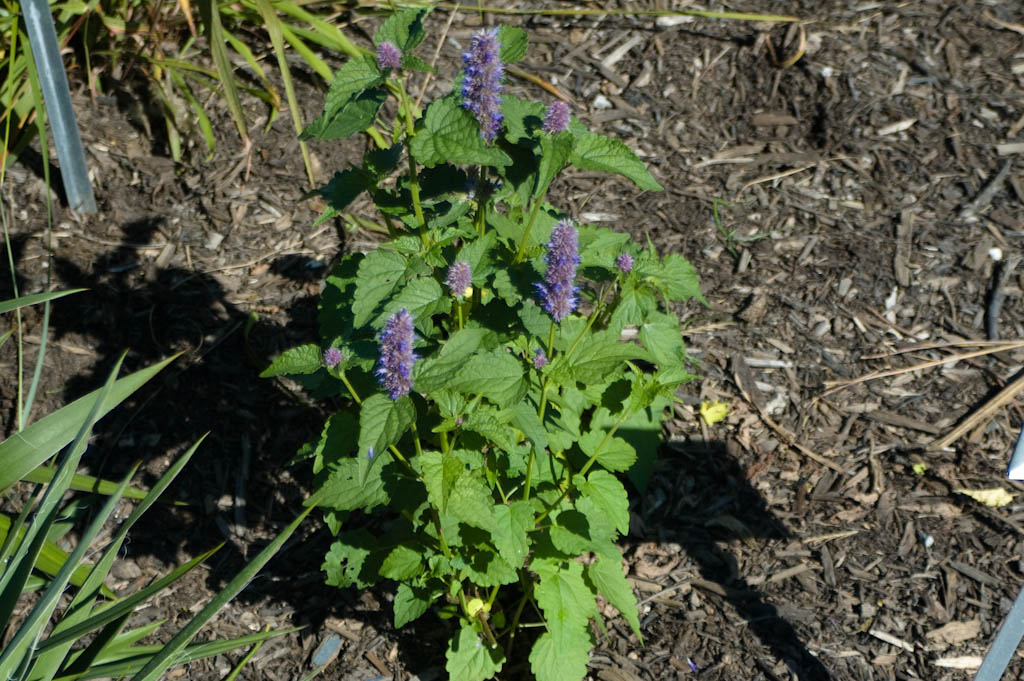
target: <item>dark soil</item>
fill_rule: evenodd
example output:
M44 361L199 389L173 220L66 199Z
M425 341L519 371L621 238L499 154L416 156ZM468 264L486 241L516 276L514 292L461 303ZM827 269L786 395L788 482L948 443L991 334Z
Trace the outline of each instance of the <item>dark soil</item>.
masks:
M665 25L650 17L496 17L525 24L533 44L520 68L557 86L591 127L625 141L646 159L665 192L642 192L615 177L569 172L554 187L553 201L583 221L606 223L694 262L710 305L679 309L701 374L668 424L659 470L646 492L635 496L630 534L622 544L642 607L643 645L614 616L591 659L590 677L606 681L672 679L966 679L974 672L1024 580L1024 505L987 508L957 490L1022 487L1003 476L1023 416L1019 393L947 445L941 440L1022 374L1021 347L847 385L835 383L982 349L994 337L1024 340L1023 266L1004 277L990 250L1000 248L1005 261L1024 248L1024 178L1020 147L1002 156L997 145L1024 141L1024 11L1011 2L751 2L714 9L791 13L806 18L806 54L791 67L780 66L800 39L785 26L700 19ZM20 293L82 286L89 290L54 304L36 417L100 385L123 350L130 371L179 352L184 355L102 423L86 461L90 473L114 478L142 458L146 486L203 433L211 433L171 491L190 507L154 509L137 529L110 586L128 591L222 541L228 542L207 568L143 611L144 619L167 618L173 632L293 517L309 490L310 471L287 463L301 443L315 438L331 405L313 403L288 383L259 379L257 373L282 349L315 339L315 305L327 270L342 251L372 248L376 237L331 223L312 228L319 206L301 197L308 187L287 111L266 130L267 110L250 101L254 148L250 175L223 105L212 104L219 144L215 158L174 165L168 158L160 120L145 119L146 87L111 83L108 95L93 102L70 71L100 212L79 218L59 206L49 230L36 150L10 168L4 193ZM342 637L341 654L321 676L345 680L442 678L447 624L429 615L398 633L391 626L390 592L328 589L319 568L331 536L316 518L206 630L210 639L296 625L307 628L264 645L241 675L248 679L294 680L309 670L313 650L334 633ZM446 90L478 16L465 12L452 22L428 96ZM10 436L15 415L15 343L0 348L0 428ZM362 153L362 141L313 146L322 181ZM170 678L218 679L241 657L241 652L177 669ZM29 362L38 350L43 316L32 309L23 314ZM299 77L306 122L319 113L324 91ZM710 427L697 415L702 401L727 402L729 417ZM527 80L510 79L509 91L546 102L552 96ZM422 53L431 55L450 16L436 11ZM365 40L376 20L361 19L349 34ZM1006 298L999 313L990 306L995 281ZM1024 675L1019 654L1005 678ZM372 218L372 207L363 202L353 212ZM522 668L509 667L503 678L522 678ZM12 294L5 276L0 300Z

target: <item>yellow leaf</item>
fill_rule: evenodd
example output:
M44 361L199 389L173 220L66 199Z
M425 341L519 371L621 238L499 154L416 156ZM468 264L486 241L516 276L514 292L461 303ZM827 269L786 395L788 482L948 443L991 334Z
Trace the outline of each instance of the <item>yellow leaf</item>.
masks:
M1001 488L985 489L976 490L960 489L955 491L970 497L990 507L1001 507L1011 503L1016 495L1009 493Z
M724 402L716 401L714 402L702 402L700 409L700 414L707 425L713 425L727 417L729 410L728 404Z
M475 617L477 613L483 610L488 610L481 598L472 598L467 604L467 614L471 617Z
M917 462L912 465L912 470L915 475L922 476L926 472L929 467L927 463L921 462Z

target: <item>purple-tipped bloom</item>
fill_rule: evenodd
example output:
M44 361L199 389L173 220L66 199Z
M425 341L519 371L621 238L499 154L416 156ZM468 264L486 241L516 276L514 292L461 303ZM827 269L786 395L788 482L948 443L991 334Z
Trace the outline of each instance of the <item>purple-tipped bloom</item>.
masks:
M389 42L383 42L376 47L378 69L390 68L397 69L401 67L401 62L402 54L400 48Z
M545 309L555 321L559 322L576 308L578 289L575 284L576 271L580 260L578 253L578 232L567 219L556 224L552 232L550 241L547 246L545 283L536 285Z
M620 271L625 274L629 273L632 269L634 264L634 258L628 253L622 253L617 258L615 264Z
M450 289L453 295L460 298L466 297L471 284L471 270L468 262L459 260L452 264L449 268L445 282Z
M500 130L503 117L501 110L501 92L504 67L499 58L500 45L497 28L477 32L472 37L469 50L463 54L463 60L465 72L462 88L463 107L473 113L479 122L481 136L489 143L494 140Z
M543 130L548 133L555 134L567 130L570 118L569 106L565 101L557 100L547 108L543 126Z
M535 355L533 359L533 363L534 367L538 370L547 365L549 361L543 349L538 348L533 351Z
M332 347L323 352L323 361L326 367L331 368L337 367L343 361L343 356L340 350Z
M409 393L412 385L411 371L416 358L413 352L413 341L414 335L413 318L405 308L389 317L380 339L380 360L377 372L381 383L387 390L393 401Z

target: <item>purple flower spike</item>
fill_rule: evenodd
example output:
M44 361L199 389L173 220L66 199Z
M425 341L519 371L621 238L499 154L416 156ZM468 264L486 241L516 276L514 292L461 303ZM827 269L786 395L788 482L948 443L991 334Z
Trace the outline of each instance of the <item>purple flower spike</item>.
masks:
M468 297L471 293L471 271L469 263L465 261L456 261L449 268L445 282L450 289L453 295L459 298L463 298Z
M398 47L389 42L383 42L376 47L378 68L383 69L388 68L397 69L401 67L401 62L402 54Z
M547 246L545 283L536 285L545 309L555 321L559 322L576 308L578 289L575 284L576 270L580 261L578 253L578 232L567 219L556 224L552 232L551 239Z
M549 361L543 350L539 348L534 350L535 355L533 359L533 363L534 367L538 370L547 365Z
M616 267L624 274L628 273L632 270L634 263L633 257L627 253L620 254L616 260Z
M414 335L413 318L405 308L389 317L380 339L380 360L377 372L381 383L387 390L391 399L395 400L409 393L412 385L412 368L416 358L413 352L413 341Z
M341 351L337 348L330 348L323 352L323 361L326 367L331 368L335 368L342 362L343 358Z
M555 134L567 130L570 118L569 106L565 101L557 100L548 107L546 113L543 125L544 132Z
M473 113L479 122L481 136L489 143L493 141L500 130L503 119L501 111L501 92L504 67L499 58L500 45L497 28L477 32L472 37L469 50L463 54L463 60L465 72L462 88L463 107Z

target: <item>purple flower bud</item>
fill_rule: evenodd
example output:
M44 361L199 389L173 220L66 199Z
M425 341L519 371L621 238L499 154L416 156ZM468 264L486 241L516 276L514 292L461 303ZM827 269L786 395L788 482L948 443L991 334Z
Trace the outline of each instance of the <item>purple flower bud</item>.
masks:
M377 63L379 69L391 68L396 69L401 67L401 62L402 54L398 47L389 42L383 42L377 46Z
M618 269L623 273L628 273L632 270L634 263L633 257L628 253L622 253L617 258L615 264Z
M547 365L549 361L543 350L539 348L534 350L535 355L533 359L533 363L534 367L538 370Z
M547 108L543 126L544 132L555 134L567 130L570 118L569 106L565 101L557 100Z
M547 246L545 283L536 285L545 309L555 321L559 322L576 308L578 289L575 284L576 270L580 261L578 253L578 232L567 219L556 224L552 232L551 239Z
M450 289L453 295L459 298L463 298L468 296L471 285L471 270L468 262L459 260L452 264L449 268L445 282Z
M375 452L373 447L372 446L368 448L367 454L367 458L370 462L371 461L373 460L375 456Z
M500 45L497 28L477 32L472 36L469 50L462 55L465 70L462 88L463 107L473 113L479 122L481 136L489 143L494 140L501 128L503 117L501 110L501 92L504 67L500 60Z
M335 368L342 362L343 356L340 350L332 347L323 352L323 362L327 368Z
M380 360L377 373L381 383L387 390L392 400L408 394L412 385L412 368L416 358L413 352L413 341L414 335L413 318L405 308L388 318L380 340Z

